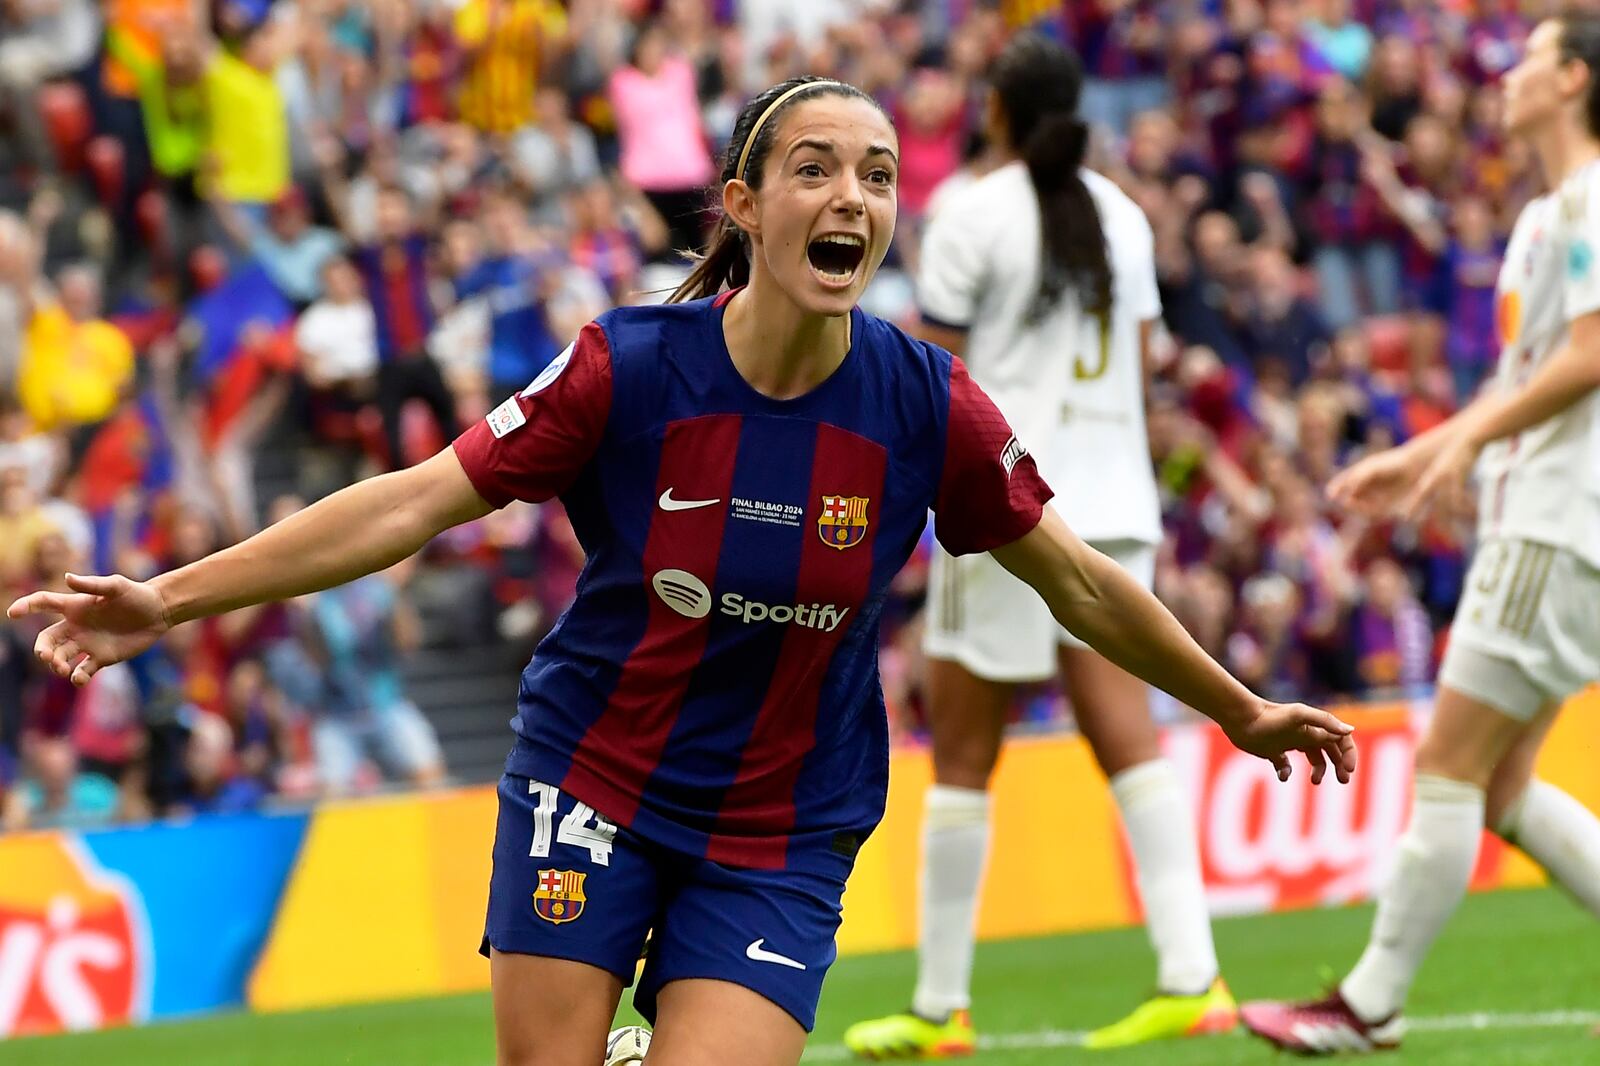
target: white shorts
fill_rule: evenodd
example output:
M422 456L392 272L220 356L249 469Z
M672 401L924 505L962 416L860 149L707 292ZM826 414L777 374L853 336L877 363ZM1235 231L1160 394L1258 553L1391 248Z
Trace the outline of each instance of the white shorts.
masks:
M953 558L936 546L930 569L924 651L931 658L954 661L979 678L1002 682L1034 682L1054 677L1058 669L1057 647L1086 648L1085 644L1059 625L1037 593L985 553ZM1116 540L1091 545L1118 563L1146 588L1153 586L1157 546L1142 541Z
M1566 549L1521 540L1491 539L1481 544L1467 576L1439 677L1439 683L1486 703L1519 721L1530 720L1542 707L1561 701L1600 678L1600 572Z

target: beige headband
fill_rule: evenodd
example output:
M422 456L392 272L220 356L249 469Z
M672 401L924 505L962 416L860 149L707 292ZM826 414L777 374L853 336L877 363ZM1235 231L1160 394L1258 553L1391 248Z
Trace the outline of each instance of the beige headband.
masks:
M842 87L842 83L830 80L818 80L805 82L792 87L777 97L763 112L752 127L741 152L734 177L744 181L746 167L751 149L764 124L776 110L793 97L806 90L821 87Z

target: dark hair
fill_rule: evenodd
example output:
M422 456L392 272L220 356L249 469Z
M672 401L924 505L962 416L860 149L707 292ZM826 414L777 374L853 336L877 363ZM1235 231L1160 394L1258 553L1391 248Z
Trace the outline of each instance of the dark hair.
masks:
M1004 116L1010 141L1025 162L1040 205L1042 257L1039 286L1028 315L1035 321L1047 314L1069 287L1076 290L1085 309L1104 313L1111 305L1112 277L1103 233L1093 197L1079 173L1087 151L1088 128L1076 115L1083 79L1081 63L1069 50L1037 33L1024 33L1013 38L994 61L989 76Z
M717 188L738 177L755 190L761 188L764 166L783 114L797 103L830 95L867 100L882 111L876 100L854 86L809 74L774 85L746 104L739 115L725 151ZM747 284L750 276L750 256L747 235L727 215L721 215L694 269L669 298L668 302L690 301L717 294L725 286L732 288ZM805 88L791 96L762 123L744 161L743 173L739 173L740 159L754 127L774 102L797 86L817 85L816 89Z
M1600 139L1600 16L1576 11L1560 16L1561 32L1559 48L1562 60L1583 62L1589 69L1589 79L1584 106L1585 119L1590 135Z

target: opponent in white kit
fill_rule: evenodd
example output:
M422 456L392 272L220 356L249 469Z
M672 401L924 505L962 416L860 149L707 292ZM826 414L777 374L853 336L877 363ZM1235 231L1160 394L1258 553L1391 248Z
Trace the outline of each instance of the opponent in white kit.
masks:
M1431 944L1465 894L1485 824L1534 859L1586 908L1600 917L1600 820L1568 794L1531 776L1539 749L1565 698L1600 678L1600 344L1600 17L1571 16L1542 22L1529 38L1524 59L1504 77L1506 125L1533 148L1551 191L1527 205L1516 223L1497 284L1497 312L1502 348L1497 375L1484 395L1437 429L1354 465L1330 486L1335 499L1361 512L1418 515L1437 494L1459 489L1476 462L1480 477L1479 547L1455 619L1441 672L1435 715L1417 753L1413 810L1391 881L1381 890L1372 940L1354 970L1326 999L1302 1004L1251 1003L1242 1012L1248 1028L1276 1045L1304 1053L1368 1051L1398 1044L1407 992Z
M1011 41L991 71L986 133L1010 158L998 169L944 195L923 239L918 285L923 335L962 356L1058 492L1054 502L1075 529L1149 587L1162 528L1144 421L1145 350L1159 311L1151 227L1138 207L1106 178L1082 168L1086 130L1075 114L1082 73L1076 58L1054 43L1026 34ZM1059 627L1033 590L988 557L956 558L937 553L928 593L928 709L936 782L926 796L918 981L910 1012L859 1023L845 1034L846 1046L868 1058L940 1057L972 1050L976 1041L969 1011L975 911L989 837L989 784L1016 684L1050 679L1060 666L1082 732L1109 779L1131 841L1149 928L1159 961L1158 994L1121 1022L1090 1035L1090 1046L1108 1047L1234 1027L1237 1008L1218 975L1191 813L1174 769L1161 756L1144 686Z

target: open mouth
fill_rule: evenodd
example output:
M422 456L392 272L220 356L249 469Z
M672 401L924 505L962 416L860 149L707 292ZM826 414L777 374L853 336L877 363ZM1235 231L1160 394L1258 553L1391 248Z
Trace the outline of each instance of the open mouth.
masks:
M833 284L847 284L854 276L865 256L865 242L862 237L851 234L828 234L811 241L807 249L808 260L813 270L823 281Z

